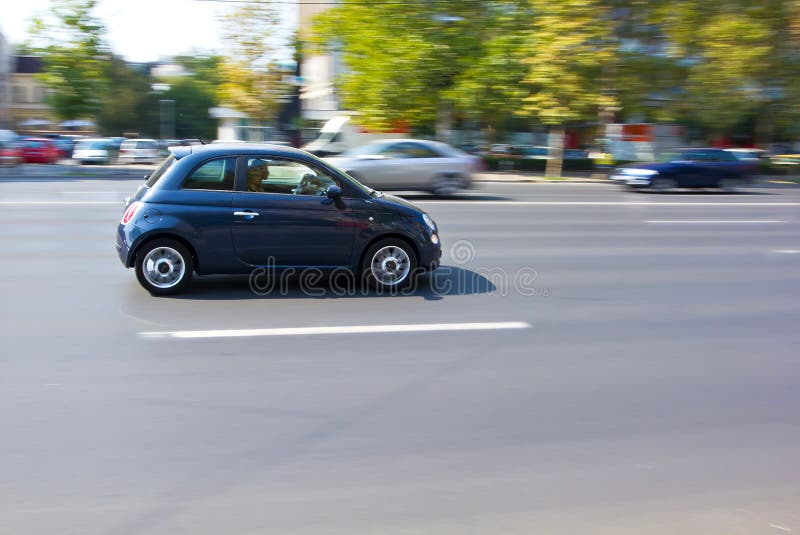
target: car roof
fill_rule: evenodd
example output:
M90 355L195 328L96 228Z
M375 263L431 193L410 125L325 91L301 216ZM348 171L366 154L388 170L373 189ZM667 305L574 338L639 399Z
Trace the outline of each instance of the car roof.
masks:
M220 142L211 144L182 146L170 147L170 151L178 160L191 154L197 154L201 153L209 156L242 155L258 155L268 151L278 156L308 156L307 152L284 145L277 145L262 143L237 143L233 142L229 143Z

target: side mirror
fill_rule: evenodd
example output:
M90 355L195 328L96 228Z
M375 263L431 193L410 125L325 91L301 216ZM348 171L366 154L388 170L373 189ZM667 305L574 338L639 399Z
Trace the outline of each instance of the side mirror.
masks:
M341 197L343 192L340 186L334 184L328 187L326 194L328 198L335 200L339 200Z

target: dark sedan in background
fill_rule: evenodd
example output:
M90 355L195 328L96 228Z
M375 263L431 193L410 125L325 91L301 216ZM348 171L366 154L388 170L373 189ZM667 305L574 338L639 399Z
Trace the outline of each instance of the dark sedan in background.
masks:
M658 191L665 191L677 188L718 188L733 191L749 182L750 176L755 171L753 163L738 160L732 153L722 149L708 148L688 148L664 155L661 162L632 164L620 167L614 170L609 178L632 189L645 188Z

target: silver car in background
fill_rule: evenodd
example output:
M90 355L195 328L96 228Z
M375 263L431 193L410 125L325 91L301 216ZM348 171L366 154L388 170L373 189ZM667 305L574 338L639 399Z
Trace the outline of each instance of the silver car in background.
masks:
M336 157L325 158L329 163L345 171L354 178L364 184L382 190L425 190L440 195L447 195L472 186L472 173L483 169L483 160L443 143L425 140L405 139L377 141L348 151Z

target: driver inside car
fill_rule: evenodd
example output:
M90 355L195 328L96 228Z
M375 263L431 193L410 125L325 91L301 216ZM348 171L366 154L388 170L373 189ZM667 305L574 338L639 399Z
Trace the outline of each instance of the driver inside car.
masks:
M246 191L251 192L264 192L263 185L263 181L269 177L269 169L267 163L263 160L258 159L253 161L248 165L247 174L247 187Z

